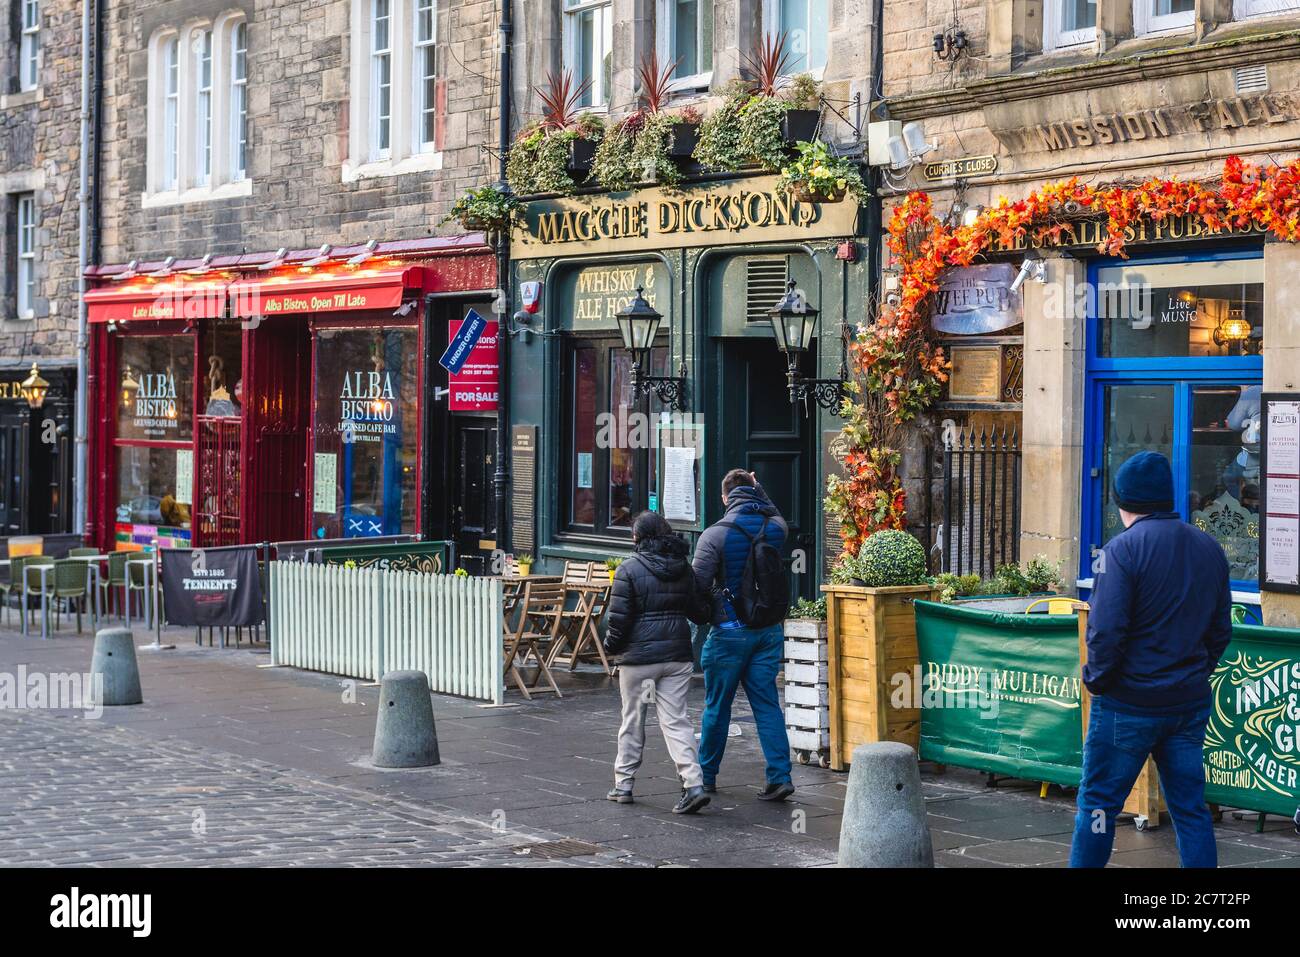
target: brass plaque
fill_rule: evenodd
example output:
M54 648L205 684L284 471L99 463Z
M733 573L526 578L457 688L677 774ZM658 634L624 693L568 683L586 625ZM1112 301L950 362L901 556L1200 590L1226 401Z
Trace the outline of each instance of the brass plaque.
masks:
M949 399L956 401L999 401L1001 397L1001 346L951 346L951 360L952 366L949 384Z

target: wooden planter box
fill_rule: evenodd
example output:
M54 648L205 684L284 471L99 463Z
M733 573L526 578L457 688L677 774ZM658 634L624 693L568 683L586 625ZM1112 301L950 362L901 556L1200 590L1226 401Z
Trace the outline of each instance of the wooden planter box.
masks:
M821 587L828 599L828 650L831 768L847 770L854 748L859 744L886 740L903 742L917 749L919 742L920 708L895 709L890 705L891 677L901 672L910 675L918 663L915 616L912 603L916 600L936 600L940 590L930 585L875 588L835 584Z

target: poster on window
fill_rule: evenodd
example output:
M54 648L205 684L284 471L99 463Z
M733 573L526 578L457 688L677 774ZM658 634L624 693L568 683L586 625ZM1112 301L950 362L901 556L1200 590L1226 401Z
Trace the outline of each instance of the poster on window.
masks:
M449 393L449 411L496 411L498 399L499 364L498 341L498 322L488 321L457 371L448 373ZM458 337L465 320L452 320L449 324L449 337L453 342Z
M1259 469L1261 474L1260 589L1300 593L1300 395L1274 393L1261 396L1262 413Z
M337 455L332 453L316 453L313 477L313 511L323 513L334 513L337 507Z
M258 546L238 546L227 548L188 549L164 549L160 551L162 566L163 617L168 624L193 627L208 626L235 626L246 627L261 624L265 616L258 567Z

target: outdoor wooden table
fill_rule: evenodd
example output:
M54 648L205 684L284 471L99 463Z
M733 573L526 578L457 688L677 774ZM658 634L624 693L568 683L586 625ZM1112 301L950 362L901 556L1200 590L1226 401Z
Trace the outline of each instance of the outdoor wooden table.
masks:
M598 634L597 624L603 614L612 589L612 582L607 580L582 583L570 582L565 584L566 594L575 594L577 598L577 607L564 613L565 620L575 624L561 632L552 646L548 659L548 666L558 660L569 665L571 671L575 670L578 663L585 655L587 659L598 658L605 673L612 676L613 671ZM565 658L561 659L561 655L566 645L572 645L571 650ZM594 646L594 653L585 650L589 644Z

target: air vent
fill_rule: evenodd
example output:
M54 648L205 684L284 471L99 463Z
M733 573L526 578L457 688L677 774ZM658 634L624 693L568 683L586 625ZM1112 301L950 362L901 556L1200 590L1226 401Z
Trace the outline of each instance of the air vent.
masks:
M1267 66L1262 64L1251 66L1234 68L1234 75L1235 91L1240 94L1245 93L1267 91L1269 87Z
M788 276L786 258L777 259L748 259L746 265L746 322L769 322L768 312L784 295Z

